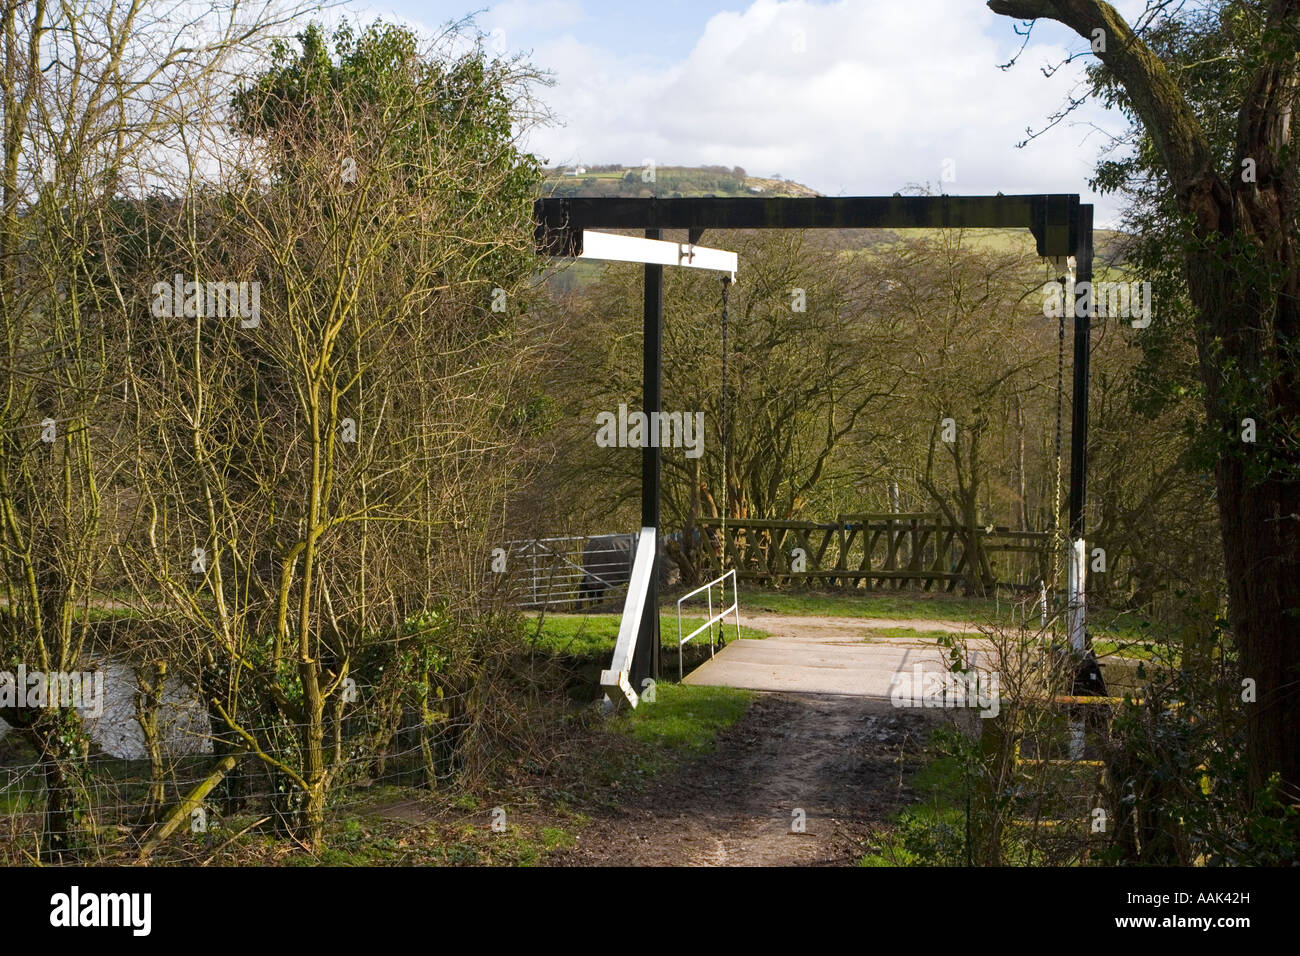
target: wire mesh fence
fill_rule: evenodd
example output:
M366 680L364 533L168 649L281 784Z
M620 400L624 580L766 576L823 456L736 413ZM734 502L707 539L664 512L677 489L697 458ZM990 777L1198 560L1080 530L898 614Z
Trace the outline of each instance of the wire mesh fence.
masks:
M209 833L230 832L226 821L251 817L290 832L299 821L308 795L301 782L308 777L308 749L319 742L330 815L361 801L372 788L386 786L438 790L454 782L462 768L461 739L473 729L475 717L468 710L470 694L442 697L425 713L406 707L396 721L365 712L326 724L323 737L313 742L308 725L280 722L233 731L216 725L193 733L204 745L156 750L151 758L123 758L100 750L63 755L57 769L31 746L10 735L0 750L0 862L30 863L42 858L42 847L68 848L70 860L122 859L136 853L169 822L176 824L170 839L210 841Z

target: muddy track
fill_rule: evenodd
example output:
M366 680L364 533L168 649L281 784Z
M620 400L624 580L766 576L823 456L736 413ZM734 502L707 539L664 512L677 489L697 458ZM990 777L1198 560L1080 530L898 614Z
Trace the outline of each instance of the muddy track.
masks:
M927 725L924 714L900 711L883 701L864 698L759 693L746 715L719 737L715 750L655 782L614 809L598 811L574 848L551 858L557 865L854 865L862 855L871 828L888 823L889 816L910 799L905 781ZM792 829L796 809L804 811L804 833Z

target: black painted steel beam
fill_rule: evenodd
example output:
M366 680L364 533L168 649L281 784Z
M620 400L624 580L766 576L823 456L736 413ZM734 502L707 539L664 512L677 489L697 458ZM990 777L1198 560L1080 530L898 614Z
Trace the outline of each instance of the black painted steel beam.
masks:
M658 198L584 197L539 199L534 203L535 239L539 253L572 257L580 253L582 229L686 229L698 235L707 229L814 228L861 229L957 228L1028 228L1035 235L1040 256L1064 256L1074 254L1077 243L1079 197L1075 194L951 196L712 198Z
M642 230L647 238L662 239L662 229L686 229L691 243L698 242L706 229L792 229L1027 228L1035 235L1038 255L1048 257L1076 256L1076 282L1091 282L1093 259L1093 206L1080 204L1078 194L1044 194L1040 195L768 198L545 198L534 202L535 242L539 254L568 257L581 254L583 229ZM1090 337L1090 315L1074 318L1073 396L1069 504L1070 534L1076 540L1085 535ZM662 366L663 266L645 265L643 401L645 412L660 411ZM656 567L629 678L639 694L643 678L659 676L658 571ZM642 450L642 526L660 528L660 450L656 447Z

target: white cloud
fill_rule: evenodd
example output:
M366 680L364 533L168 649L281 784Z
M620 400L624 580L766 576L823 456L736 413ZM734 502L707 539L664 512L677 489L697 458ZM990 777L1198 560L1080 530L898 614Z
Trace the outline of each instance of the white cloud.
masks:
M510 0L504 3L493 4L481 18L483 24L488 28L500 29L508 34L518 31L545 29L571 26L584 20L579 0Z
M686 58L668 66L613 55L567 35L535 45L533 62L556 73L557 84L543 95L566 125L535 131L530 146L553 162L639 162L651 156L661 163L742 165L752 174L779 173L830 194L887 194L914 182L938 185L945 158L955 163L956 179L942 187L952 193L1083 192L1103 139L1088 123L1115 129L1117 121L1092 105L1023 149L1014 148L1029 126L1041 128L1075 87L1080 71L1076 65L1047 80L1037 67L1065 59L1068 48L1054 43L1032 42L1012 71L996 69L1020 46L1010 21L969 0L930 0L925 4L868 4L855 0L820 5L799 0L757 0L744 11L715 14Z

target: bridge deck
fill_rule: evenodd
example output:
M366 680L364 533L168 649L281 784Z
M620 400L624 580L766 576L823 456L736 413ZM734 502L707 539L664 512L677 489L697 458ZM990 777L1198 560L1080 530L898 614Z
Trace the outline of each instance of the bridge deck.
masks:
M742 623L771 632L770 638L734 640L684 679L684 683L772 691L829 694L889 699L895 673L915 674L914 668L919 665L923 673L946 672L946 651L932 639L877 636L882 628L910 627L920 630L942 630L974 636L973 645L979 640L974 628L940 621L904 621L858 618L803 618L780 615L747 615L742 614ZM973 662L976 667L986 666L978 649Z

